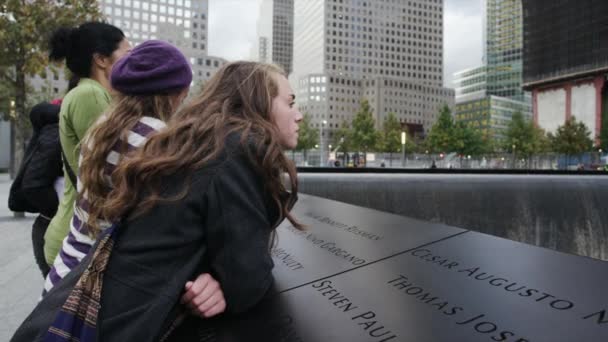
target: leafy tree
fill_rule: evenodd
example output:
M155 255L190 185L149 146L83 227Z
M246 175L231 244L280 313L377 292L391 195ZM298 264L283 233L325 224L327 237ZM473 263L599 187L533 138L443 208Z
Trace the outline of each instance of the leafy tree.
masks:
M538 127L536 127L532 120L526 120L521 112L514 113L507 129L503 143L504 150L517 155L527 158L535 154L547 151L549 145L544 131Z
M344 120L341 125L339 129L334 132L332 143L336 147L340 146L340 150L345 151L350 151L352 148L352 130L350 126L346 120Z
M392 158L392 153L400 152L401 148L401 126L394 113L390 112L384 119L382 128L381 133L381 138L378 142L378 148L381 152L390 153Z
M455 144L455 133L456 128L454 122L451 112L448 106L444 105L440 110L438 119L431 129L426 139L427 148L432 152L436 153L443 152L450 152L454 150Z
M352 144L355 149L363 151L366 154L368 150L374 148L380 139L380 133L375 128L375 123L372 114L371 108L367 100L363 100L359 109L352 122Z
M10 106L11 101L14 101L15 96L14 92L14 88L10 86L7 82L0 81L0 113L2 116L1 118L4 120L10 120L11 118L9 117L10 113L11 105ZM8 73L11 71L6 71L4 72ZM1 70L0 73L4 73Z
M299 133L298 144L296 147L296 151L302 151L304 155L304 160L307 160L307 151L315 147L315 145L319 143L319 130L311 126L311 118L309 114L305 113L302 120L299 125Z
M552 150L551 141L549 138L548 134L541 128L533 124L534 128L535 142L536 146L535 149L535 153L546 153L551 151Z
M598 147L604 149L604 150L608 150L608 109L606 106L602 106L604 107L602 112L601 123L600 134L599 138L600 142ZM606 100L604 100L604 103L606 103ZM606 97L603 98L606 99Z
M568 158L573 155L577 155L592 150L593 142L590 137L591 133L584 123L576 120L577 119L573 116L563 125L558 127L556 133L552 138L552 144L555 152L565 154Z
M334 132L332 144L336 147L336 152L343 152L343 158L342 162L345 167L348 162L348 152L352 150L352 130L349 125L347 121L343 121L339 129Z
M453 151L459 154L461 157L465 155L479 155L488 152L488 144L487 139L484 138L482 132L469 126L463 122L459 122L454 125L453 147Z
M400 123L397 119L394 113L390 112L384 119L382 129L380 133L381 135L377 145L378 150L385 153L389 153L391 164L392 162L392 153L401 153L403 147L406 152L413 152L417 147L412 136L407 134L406 141L406 145L402 147L401 141L401 137L403 130Z
M20 0L0 0L0 81L7 90L10 96L14 96L14 115L10 115L10 119L16 127L15 136L17 146L13 163L13 169L20 164L25 142L25 136L21 124L27 116L27 86L26 77L41 73L48 64L47 49L50 34L62 26L75 26L87 20L93 20L101 17L97 0L65 0L61 1L35 0L24 1ZM0 101L7 101L4 97Z

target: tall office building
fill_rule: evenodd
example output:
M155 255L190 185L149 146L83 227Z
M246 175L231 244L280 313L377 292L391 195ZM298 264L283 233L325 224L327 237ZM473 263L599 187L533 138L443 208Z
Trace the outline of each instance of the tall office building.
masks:
M311 115L313 126L323 128L322 142L326 145L328 140L343 121L350 122L360 107L360 103L364 98L370 102L377 127L381 125L386 115L392 111L405 127L411 127L415 131L427 131L435 121L440 105L453 105L453 91L442 87L443 57L443 0L295 0L294 54L294 69L291 79L298 94L297 100L301 111Z
M562 125L572 116L586 124L597 144L603 128L608 129L608 87L606 86L608 75L608 2L599 0L564 0L559 2L546 0L523 0L524 12L524 88L532 92L533 113L535 122L542 128L550 132L555 132L558 126Z
M270 63L274 63L282 67L288 74L292 72L293 54L293 33L294 11L294 0L262 0L257 25L257 41L253 48L253 58L261 62Z
M466 123L482 132L486 136L498 140L502 139L514 113L519 112L531 118L531 103L530 96L522 90L523 18L521 0L484 0L483 5L483 37L484 42L483 59L484 65L454 73L454 80L456 95L455 119Z
M208 0L99 0L100 10L108 22L120 28L128 39L134 46L144 41L152 39L160 39L173 44L179 48L189 60L193 69L193 85L203 82L210 78L214 71L226 62L224 59L207 55L208 43ZM49 70L44 77L34 77L31 81L35 88L45 87L51 95L61 95L66 86L66 82L61 74L55 74Z
M520 101L528 100L522 88L523 31L523 13L521 0L486 0L485 30L486 34L485 47L485 61L487 68L487 80L488 94Z
M110 23L122 29L129 40L135 45L150 39L158 39L167 41L178 47L190 61L193 69L193 83L203 82L208 79L211 75L222 63L221 59L207 56L208 42L208 0L99 0L104 12Z

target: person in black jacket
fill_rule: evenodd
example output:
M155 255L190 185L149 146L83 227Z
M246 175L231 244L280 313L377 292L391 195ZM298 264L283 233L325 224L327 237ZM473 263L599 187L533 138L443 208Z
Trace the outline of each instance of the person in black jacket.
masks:
M102 217L111 220L122 220L103 280L103 287L98 322L98 341L156 341L174 325L180 299L188 299L188 291L184 296L183 284L202 272L209 272L221 285L226 303L226 313L239 313L250 309L264 297L272 283L270 247L274 230L285 217L297 228L303 228L289 213L297 193L296 168L283 152L297 145L299 125L303 115L294 107L295 96L282 70L275 66L251 62L233 62L222 67L206 85L203 91L171 118L166 129L151 137L145 146L118 167L113 176L114 187L102 209ZM282 176L285 172L289 175L291 192L288 192Z
M55 188L55 184L59 178L63 176L58 124L59 118L60 105L43 102L33 107L30 113L30 119L33 129L33 135L26 149L23 162L15 180L11 186L9 197L9 207L12 211L23 212L39 213L32 227L32 240L35 259L44 277L48 273L49 267L44 258L43 246L45 233L50 220L55 214L57 210L59 198Z

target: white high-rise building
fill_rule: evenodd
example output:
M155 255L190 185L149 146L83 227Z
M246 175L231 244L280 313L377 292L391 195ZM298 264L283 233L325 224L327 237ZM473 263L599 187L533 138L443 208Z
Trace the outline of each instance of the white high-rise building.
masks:
M358 110L363 99L369 100L377 126L381 125L386 115L393 111L404 126L414 130L427 132L435 122L440 107L445 104L453 107L454 93L452 89L443 88L443 0L295 0L294 65L291 81L296 87L298 105L302 111L311 115L314 127L320 127L326 123L322 140L324 145L343 121L350 122Z
M164 40L178 47L190 61L193 69L193 86L206 81L222 65L226 63L224 59L207 55L208 43L208 0L99 0L100 9L107 21L121 29L133 46L147 40L154 39ZM31 81L35 88L45 87L52 96L61 96L65 89L67 83L62 75L55 75L48 71L46 77L34 77Z
M257 25L257 34L258 38L253 48L252 54L253 59L267 63L274 63L282 67L288 74L292 72L293 52L293 29L294 7L294 0L262 0Z

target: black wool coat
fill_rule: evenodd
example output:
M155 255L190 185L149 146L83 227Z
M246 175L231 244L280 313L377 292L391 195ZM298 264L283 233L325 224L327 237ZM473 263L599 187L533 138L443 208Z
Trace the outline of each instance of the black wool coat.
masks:
M155 341L164 333L175 317L175 309L184 290L185 283L202 273L209 272L219 281L226 300L228 312L237 313L247 310L260 301L271 286L273 262L270 255L270 240L272 228L279 218L278 211L269 195L264 189L262 177L257 173L247 157L234 141L233 145L222 159L196 172L190 180L188 195L179 201L161 203L144 215L124 224L112 253L104 280L98 328L99 341ZM169 189L167 195L179 194L185 179L177 175L166 180Z

